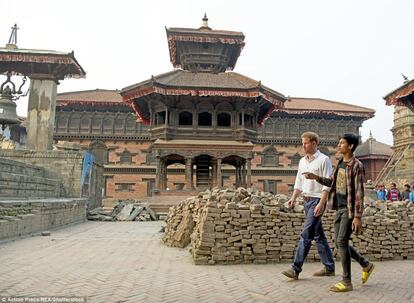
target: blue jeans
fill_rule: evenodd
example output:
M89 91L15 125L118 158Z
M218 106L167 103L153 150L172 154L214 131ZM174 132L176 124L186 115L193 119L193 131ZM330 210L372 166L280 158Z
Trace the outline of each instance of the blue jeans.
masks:
M300 273L304 262L309 252L313 240L317 241L316 242L318 253L322 262L328 271L335 271L335 265L332 252L330 248L322 226L322 216L316 217L314 215L314 210L320 199L318 198L313 198L305 203L304 201L304 206L306 218L297 247L292 268L295 272Z

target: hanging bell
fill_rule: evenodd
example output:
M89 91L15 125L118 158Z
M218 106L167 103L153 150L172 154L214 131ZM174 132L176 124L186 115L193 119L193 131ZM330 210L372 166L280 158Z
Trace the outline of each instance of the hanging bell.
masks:
M18 117L16 113L16 103L12 101L12 97L10 89L6 89L9 87L5 87L7 88L3 90L3 92L0 96L0 124L4 126L4 125L8 125L19 124L22 122L18 119Z

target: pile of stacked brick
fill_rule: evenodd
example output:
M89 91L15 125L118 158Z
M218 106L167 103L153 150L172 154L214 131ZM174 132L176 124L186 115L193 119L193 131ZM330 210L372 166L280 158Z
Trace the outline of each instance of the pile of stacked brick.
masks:
M249 189L240 188L236 190L229 189L206 191L193 198L185 200L177 206L170 208L163 240L167 245L179 247L190 245L190 250L195 264L227 264L252 263L291 262L305 217L303 211L303 206L297 205L294 210L287 208L287 197L283 195L276 195ZM363 233L359 235L353 235L352 242L359 251L372 260L407 259L414 259L414 205L406 202L398 202L392 203L375 201L366 205L363 221ZM336 257L337 253L334 247L334 225L335 211L326 211L323 219L327 238ZM315 261L320 259L314 244L308 256L307 261Z
M97 208L89 211L87 216L88 220L97 221L153 221L157 220L157 215L146 203L142 203L138 201L130 200L125 201L121 201L116 204L112 210L106 210L102 208Z

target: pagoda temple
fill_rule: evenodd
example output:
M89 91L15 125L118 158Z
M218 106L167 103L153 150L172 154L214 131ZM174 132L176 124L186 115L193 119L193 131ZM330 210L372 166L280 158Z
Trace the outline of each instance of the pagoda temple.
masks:
M115 200L150 196L154 194L177 195L208 187L253 186L265 191L287 194L292 191L299 160L303 154L300 136L305 131L314 131L320 135L320 150L329 156L336 163L335 154L339 136L346 132L358 133L362 123L373 116L375 111L368 108L320 98L286 97L282 94L265 86L260 82L232 71L244 45L244 34L240 32L214 30L210 28L205 17L202 28L166 28L170 57L175 70L159 75L151 76L146 80L127 87L120 91L104 89L61 93L57 95L55 141L69 141L83 149L97 150L104 167L105 181L105 198Z
M253 144L257 136L257 130L276 108L281 108L287 98L257 81L232 71L244 45L244 34L240 32L213 30L209 27L205 15L202 26L198 29L176 28L166 29L171 63L176 69L170 72L156 76L142 82L124 88L121 92L124 101L131 104L140 120L151 127L149 129L157 161L155 190L167 190L167 166L176 163L185 164L185 188L189 190L221 186L221 171L223 163L235 167L235 186L251 187L251 164Z
M404 76L404 84L386 95L384 98L386 105L395 106L394 111L394 125L391 130L393 134L393 153L376 179L376 184L382 183L388 179L395 180L399 178L405 180L409 183L414 182L414 79L410 80Z

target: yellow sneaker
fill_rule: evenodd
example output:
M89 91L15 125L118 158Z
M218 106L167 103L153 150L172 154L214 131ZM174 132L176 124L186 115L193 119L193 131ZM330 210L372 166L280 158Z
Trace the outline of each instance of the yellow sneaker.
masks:
M372 263L369 263L369 265L367 267L363 268L362 272L361 281L362 284L365 284L368 280L375 267L376 266Z

